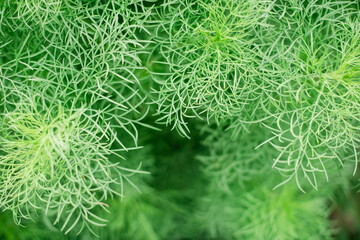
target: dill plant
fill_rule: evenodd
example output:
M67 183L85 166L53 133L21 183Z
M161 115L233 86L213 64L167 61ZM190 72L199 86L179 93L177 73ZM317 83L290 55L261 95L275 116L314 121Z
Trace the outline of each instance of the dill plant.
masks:
M11 11L12 13L9 20L13 23L17 22L19 23L16 28L22 27L23 28L28 28L32 29L34 26L38 25L44 28L46 24L50 23L55 20L57 16L61 13L62 9L61 10L62 1L56 0L45 1L43 0L16 0L14 1L6 0L3 2L3 6L7 6L7 11ZM15 21L19 19L21 21Z
M117 198L108 201L110 214L101 213L108 222L107 227L99 227L93 231L103 239L119 239L119 235L123 239L178 239L186 237L192 239L197 232L197 228L192 220L194 208L193 204L189 204L200 191L196 188L192 189L190 186L198 185L199 178L202 174L191 156L193 152L188 150L194 145L176 134L166 140L167 134L160 132L155 133L142 138L141 144L145 147L137 151L130 151L124 155L128 159L132 160L125 163L125 166L132 169L137 167L136 163L142 162L142 169L151 172L151 175L144 174L135 176L130 180L142 191L138 191L134 188L128 188L127 194L123 199ZM87 239L91 238L91 234L84 232L80 236L81 239ZM180 142L184 142L186 150L175 148ZM172 154L161 154L161 152L172 152ZM152 144L156 139L158 144L152 146Z
M0 158L1 172L1 207L13 211L16 222L20 223L22 218L27 219L31 218L38 209L45 209L45 213L50 215L55 214L54 224L64 219L61 230L66 228L68 233L79 221L83 225L92 224L101 225L103 220L92 213L92 209L96 207L106 208L104 200L114 195L123 195L122 182L128 180L128 176L138 171L121 167L118 163L113 163L108 160L109 155L118 155L117 151L111 148L112 143L116 140L113 136L107 136L106 128L110 126L101 120L101 113L97 114L100 121L94 122L93 116L88 116L85 109L65 109L60 105L42 106L35 102L18 104L14 110L4 115L1 137L2 154ZM122 189L118 192L113 190L111 185L118 183Z
M239 188L235 190L232 195L214 194L205 195L201 203L202 206L196 214L199 221L198 225L206 229L207 235L206 239L288 239L332 239L331 227L331 223L328 219L331 210L326 206L326 197L322 197L315 193L304 195L299 194L297 187L287 185L282 189L277 189L274 191L266 187L264 189L265 182L258 182L258 185L254 185L253 189L245 188Z
M3 0L0 7L0 207L13 213L16 224L27 224L28 220L45 219L46 225L56 224L67 236L56 230L56 237L87 239L98 233L102 238L157 239L212 238L227 239L331 239L333 234L332 223L329 219L335 187L345 190L349 167L356 172L358 159L359 45L359 4L352 1L308 0L230 0L126 1L80 0L61 1L27 0ZM153 123L152 112L160 122L170 125L186 137L192 132L192 140L183 139L170 131L155 133L148 130ZM139 150L137 145L145 143L146 150ZM140 168L154 174L145 176ZM273 189L288 182L280 189ZM192 117L199 120L189 122Z
M271 4L267 1L254 1L250 0L236 1L230 0L208 1L203 0L199 1L166 1L157 9L159 13L155 40L163 60L156 63L163 64L168 71L152 75L159 86L156 90L155 100L159 122L174 126L182 135L188 135L187 118L196 117L206 117L209 122L213 118L218 122L240 115L247 120L254 118L254 112L261 106L258 102L266 95L261 91L266 89L261 73L261 51L262 45L266 45L266 30L268 26L265 23Z
M104 3L99 1L56 1L6 1L1 10L5 16L1 18L1 33L4 43L0 60L1 100L1 190L1 207L12 211L16 222L21 223L22 219L28 219L43 211L66 233L75 228L80 231L85 227L91 229L91 225L104 225L105 220L94 213L95 206L106 210L107 206L104 202L107 198L117 195L123 196L123 182L130 181L129 176L143 171L134 170L123 167L119 164L122 159L121 152L137 148L138 136L137 127L149 109L143 104L146 98L139 94L137 72L141 67L138 55L142 53L147 41L140 40L137 35L144 31L141 25L148 15L147 9L136 1L109 1ZM113 190L114 185L119 185L118 191ZM110 156L115 156L114 161L109 160Z
M358 81L360 76L359 65L360 61L358 5L351 1L314 1L280 1L274 5L271 21L277 31L274 35L276 44L270 54L280 79L278 87L278 101L269 111L272 117L271 121L265 124L274 135L267 141L280 153L274 160L273 166L284 174L285 180L280 185L294 179L303 191L304 179L317 190L319 174L323 174L323 178L330 179L327 169L341 167L345 164L354 164L354 173L357 168L358 158L359 128L359 92Z
M323 182L323 189L319 192L310 188L307 194L302 193L295 184L287 184L283 188L272 190L282 177L275 171L268 171L271 166L271 159L277 154L276 150L269 145L264 146L263 151L254 154L256 146L262 141L264 128L254 127L251 132L233 140L231 132L225 132L221 127L212 132L208 126L203 133L207 137L203 144L208 149L207 153L198 155L199 160L203 163L204 173L208 180L207 192L198 199L198 207L195 215L199 225L207 234L206 239L332 239L332 233L330 229L332 224L329 218L331 210L331 203L327 200L332 197L336 186L345 189L346 185L346 178L339 176L332 183L327 185Z

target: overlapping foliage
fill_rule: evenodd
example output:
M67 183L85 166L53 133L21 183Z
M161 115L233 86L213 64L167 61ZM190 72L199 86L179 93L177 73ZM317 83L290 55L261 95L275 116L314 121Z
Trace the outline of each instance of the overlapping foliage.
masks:
M147 0L63 0L1 0L0 9L0 208L11 211L16 223L28 224L28 219L43 219L61 240L64 236L56 228L74 238L76 233L83 232L77 237L84 240L94 233L111 240L120 234L127 239L212 239L331 239L336 232L330 219L335 189L347 190L349 172L356 174L358 167L360 76L360 4L354 1L310 0ZM166 131L166 125L189 139L181 138L176 132ZM143 178L147 172L153 173L151 177ZM31 239L25 232L23 238ZM165 129L162 133L153 130Z
M138 93L137 85L136 70L141 68L140 61L137 55L147 43L137 39L136 32L142 30L141 23L147 16L145 9L132 2L109 2L89 1L85 5L80 1L47 2L43 1L7 1L3 10L4 16L1 23L4 42L1 59L2 124L1 139L1 207L14 211L14 217L30 218L35 209L46 209L45 214L54 215L54 224L62 220L61 229L69 231L77 225L104 225L103 220L95 215L91 210L97 206L106 208L105 200L114 194L123 195L123 188L117 192L112 189L111 184L118 184L122 186L124 181L129 181L128 176L140 171L123 168L119 163L122 151L137 147L138 132L136 126L147 112L146 106L141 106L145 98ZM115 162L109 161L111 155L119 156ZM129 142L128 137L134 140L125 146L124 141ZM141 20L137 15L137 11L141 12Z
M297 180L299 188L301 179L305 178L314 188L318 188L317 180L319 173L324 175L328 180L327 168L334 166L333 161L337 162L340 167L349 162L354 164L354 171L357 171L358 154L357 145L359 137L359 121L358 111L359 93L358 82L360 78L359 65L360 55L359 46L360 42L358 12L358 7L350 1L297 1L291 6L286 0L274 5L275 14L274 21L278 33L276 39L277 44L273 50L277 54L273 59L279 71L281 82L277 88L279 92L279 99L272 114L273 118L271 125L267 125L274 135L269 141L280 152L273 165L287 175L285 182L293 178Z
M224 0L220 1L166 1L160 11L159 24L156 30L158 44L164 60L161 64L165 64L168 72L159 74L164 78L158 80L160 87L157 92L158 97L156 101L160 117L159 121L175 126L181 134L188 136L187 118L194 117L206 117L208 121L214 118L217 122L238 116L251 118L258 106L255 102L264 97L262 91L267 86L262 82L263 78L261 66L261 50L257 47L266 43L268 27L266 21L271 6L268 1L256 1L246 0L242 1ZM160 78L155 75L155 79Z

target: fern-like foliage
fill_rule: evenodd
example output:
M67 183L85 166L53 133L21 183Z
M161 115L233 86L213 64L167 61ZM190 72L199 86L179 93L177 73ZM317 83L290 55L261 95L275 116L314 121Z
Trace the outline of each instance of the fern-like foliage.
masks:
M157 42L164 61L160 63L165 65L169 73L161 73L159 77L154 73L154 77L160 86L156 90L157 99L155 101L158 107L159 121L176 127L182 135L187 135L189 131L187 127L187 117L206 117L209 122L212 118L219 122L240 115L249 119L254 118L253 114L260 105L257 101L267 94L261 93L266 84L261 79L261 52L259 46L265 43L267 26L264 22L268 13L270 4L266 1L241 0L243 1L225 0L218 1L212 0L203 0L199 1L165 1L159 10L159 18L155 41ZM247 105L256 102L253 109Z
M208 137L204 143L208 150L208 154L199 156L200 160L204 163L204 172L208 180L207 194L203 195L198 202L199 206L195 215L199 222L200 229L206 229L208 239L321 239L331 239L332 232L328 230L332 224L329 220L330 210L327 204L327 198L332 196L335 186L344 186L345 178L341 177L327 186L323 181L322 191L318 192L311 188L304 194L293 184L289 184L279 189L272 190L281 179L281 175L274 171L268 171L271 166L271 159L277 154L277 150L268 145L264 146L264 150L256 154L255 149L263 137L264 128L254 128L252 132L240 138L232 138L231 132L224 132L221 128L214 131L207 128Z
M137 171L121 167L118 163L113 163L108 160L110 155L118 155L116 150L111 149L111 145L116 139L105 130L110 126L101 118L101 112L97 116L97 121L94 121L94 116L88 116L85 109L77 109L67 110L60 105L40 106L35 102L27 104L23 103L16 105L16 109L4 115L0 141L2 148L2 153L0 157L1 174L0 183L1 188L0 195L2 208L12 210L15 218L19 224L22 218L28 219L39 209L45 209L47 215L55 214L55 223L63 219L62 230L66 228L68 233L79 221L84 225L91 223L97 225L103 224L102 219L93 214L92 209L98 206L105 208L104 200L114 195L123 195L122 182L127 180L129 175ZM121 191L117 192L113 190L111 184L120 184Z
M160 239L210 238L224 239L331 239L330 202L335 187L345 188L344 177L356 172L359 158L360 124L360 39L359 2L347 0L107 0L0 0L0 208L11 212L17 224L25 224L40 217L54 230L56 225L58 237L86 239L97 233L103 238ZM192 128L192 141L169 132L155 134L147 129L153 123L152 112L159 123L169 125L183 136L189 137ZM153 173L151 178L141 178L140 166ZM138 151L138 143L151 146L143 151ZM112 223L106 228L102 228L108 220ZM199 120L188 123L192 117ZM125 152L136 149L135 154ZM105 213L113 211L109 218ZM81 236L75 237L85 228Z
M274 160L274 167L280 170L286 177L284 183L294 178L301 190L301 179L306 179L314 188L318 187L318 175L323 174L328 179L327 169L335 167L334 162L341 166L348 162L355 165L354 171L356 171L358 162L359 126L359 116L360 44L360 23L358 17L358 10L352 1L280 1L274 5L273 23L277 28L276 41L273 51L274 66L278 69L279 76L282 80L278 87L278 101L270 112L273 119L267 126L274 134L268 141L280 152Z
M305 195L301 194L297 188L287 184L283 189L272 190L260 187L266 185L266 181L252 185L253 189L245 188L239 188L231 195L220 195L212 194L205 196L203 201L201 202L203 210L197 213L200 223L205 227L209 233L208 239L216 238L225 239L277 239L281 240L290 239L332 239L330 230L331 223L328 219L331 210L326 206L326 198L313 193Z
M0 64L1 128L0 161L1 181L0 207L13 211L17 223L21 223L21 218L29 218L44 209L55 224L61 222L60 228L67 233L74 227L81 231L84 226L103 225L105 221L92 210L98 206L105 209L104 200L114 195L123 196L123 182L129 180L128 176L141 171L128 169L118 165L122 159L121 152L136 148L138 140L137 124L141 124L141 119L147 114L147 107L143 105L145 98L138 91L137 71L142 68L137 54L142 53L147 42L140 40L136 35L143 31L142 23L148 17L148 10L140 3L136 1L50 1L22 0L24 1L6 1L0 7L5 17L0 18L1 51ZM120 185L119 192L113 190L113 184ZM113 161L108 158L115 156Z

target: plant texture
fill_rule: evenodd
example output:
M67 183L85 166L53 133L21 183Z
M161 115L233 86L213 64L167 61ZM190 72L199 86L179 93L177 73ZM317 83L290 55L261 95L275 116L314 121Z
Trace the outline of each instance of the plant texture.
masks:
M224 127L219 127L214 129L207 126L202 128L202 134L206 137L202 144L207 147L209 152L207 154L196 156L203 163L203 171L211 180L215 189L225 191L223 192L231 193L231 186L238 185L243 186L248 181L252 179L255 174L261 175L269 171L271 161L271 157L276 156L274 149L268 146L260 151L256 151L256 147L263 141L264 128L255 127L251 129L251 133L245 134L243 136L234 138L231 131L224 130Z
M113 136L108 136L106 130L110 126L102 120L100 112L96 123L92 116L87 115L85 109L66 110L60 105L54 105L47 108L34 103L26 105L20 103L14 111L5 114L0 140L2 148L2 153L0 157L1 173L1 206L5 209L13 210L15 220L20 223L22 218L28 219L39 209L45 209L47 214L55 214L55 224L65 216L65 220L62 224L62 229L70 230L82 219L81 224L86 225L90 223L101 226L103 220L92 213L92 209L96 207L106 208L105 200L113 195L123 195L122 183L128 180L128 176L137 171L121 167L116 163L109 162L108 157L112 155L118 155L117 151L111 148L112 143L116 140ZM111 184L119 184L122 189L118 192L112 190Z
M277 56L273 58L282 80L278 87L279 100L270 113L274 118L267 126L274 135L268 141L278 150L279 154L274 160L274 167L280 170L286 177L284 183L294 178L297 182L300 189L302 189L301 179L306 179L314 188L318 188L318 175L323 174L326 179L332 178L327 173L327 169L334 167L334 161L340 166L349 163L354 165L354 173L357 169L358 157L359 127L359 89L358 82L360 78L360 44L358 10L352 1L290 1L281 1L274 5L275 14L273 22L278 30L276 42L278 42L273 51Z
M332 225L328 219L331 210L326 207L326 198L313 194L309 194L305 195L299 194L298 189L291 186L286 186L282 189L270 190L268 188L260 190L254 186L255 190L240 188L231 195L211 195L206 196L201 203L204 209L197 214L201 224L206 226L209 236L207 239L219 238L224 239L322 239L331 239L331 233L328 228ZM259 185L266 185L265 182L258 182Z
M218 122L239 115L243 118L254 118L253 114L262 105L255 101L261 100L266 93L262 92L266 84L261 83L261 65L260 50L256 47L264 44L267 26L265 22L269 9L268 1L254 1L250 0L238 1L229 0L211 1L165 1L160 10L160 23L157 32L160 51L164 59L162 63L168 68L168 73L160 73L165 77L158 79L159 88L156 92L158 97L156 101L160 117L159 121L172 125L178 129L181 134L187 135L189 130L187 126L187 117L201 117L205 114L207 120L214 119ZM155 74L155 79L160 78ZM255 109L248 106L252 105Z
M96 234L102 239L250 239L288 240L295 239L360 239L356 200L345 209L348 200L359 198L351 188L359 178L360 106L360 3L348 0L47 0L0 0L0 207L4 212L0 217L0 239L92 239Z
M331 223L328 219L331 210L327 205L327 198L335 189L334 185L343 187L344 179L340 177L337 181L328 186L324 184L325 190L317 192L312 189L305 195L301 193L295 184L289 184L280 189L271 190L280 179L280 175L270 171L272 157L276 155L276 150L269 145L259 153L254 153L256 147L261 139L262 128L254 128L258 131L234 140L231 136L231 132L224 132L220 129L211 132L204 143L208 148L209 154L198 157L205 165L204 174L209 178L208 193L200 197L197 215L200 226L206 228L210 238L239 239L331 239L331 233L329 229ZM305 232L299 233L304 228Z
M5 209L12 210L17 223L32 217L43 209L55 224L61 222L60 228L67 233L75 227L81 231L84 226L95 225L104 225L104 220L96 215L92 209L98 206L104 209L108 206L103 201L114 195L123 196L123 181L129 181L128 177L138 171L125 168L119 165L121 151L126 151L137 147L138 136L137 125L148 110L143 104L145 98L138 93L136 71L141 68L138 55L146 42L137 39L135 33L141 30L139 15L145 20L148 12L134 2L108 2L90 1L84 6L81 1L63 1L59 2L27 1L6 1L1 8L5 15L1 20L1 26L4 42L2 42L0 63L1 109L1 197L0 205ZM115 183L121 186L119 191L112 190ZM109 161L109 156L116 156L116 161ZM48 9L57 9L56 14Z

